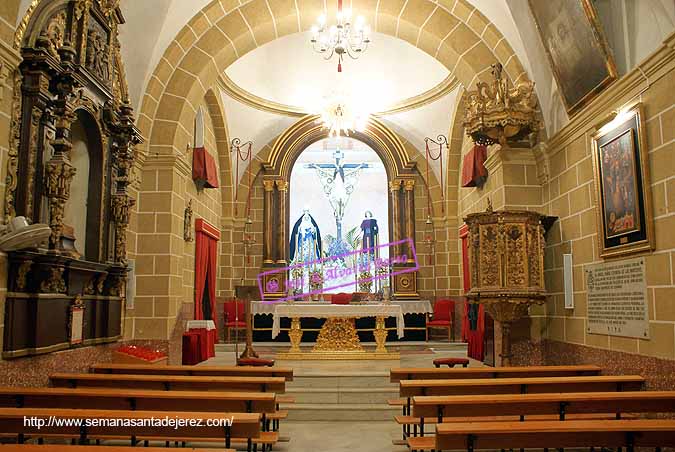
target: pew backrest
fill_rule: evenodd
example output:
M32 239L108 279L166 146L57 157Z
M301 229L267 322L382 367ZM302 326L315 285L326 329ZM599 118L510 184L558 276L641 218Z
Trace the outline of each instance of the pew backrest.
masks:
M582 376L587 376L600 375L602 369L598 366L590 365L578 365L574 366L541 366L519 367L506 367L444 368L439 369L435 368L392 368L390 371L390 379L393 384L403 380L428 379L469 379L532 377Z
M438 423L448 418L474 417L502 415L507 416L524 416L526 421L528 415L557 415L562 420L568 415L583 414L668 413L675 413L675 391L633 391L629 392L567 393L539 394L480 395L472 396L429 396L413 397L412 413L414 417L436 419Z
M55 409L43 408L0 408L0 432L16 435L20 443L26 435L37 436L61 435L70 436L84 440L91 436L113 436L130 438L148 436L160 437L169 440L175 438L222 438L228 447L230 438L255 438L259 436L261 428L260 423L261 415L257 413L220 413L110 410ZM179 425L159 425L163 419L180 419ZM41 419L45 424L39 426L31 420ZM224 426L222 421L226 419L232 420L230 426ZM195 427L194 422L202 421L201 426ZM83 425L82 422L94 422L90 425ZM29 419L28 426L25 419Z
M583 376L561 377L521 378L436 380L400 380L400 396L409 397L431 395L463 395L537 393L582 392L637 391L642 389L645 381L643 377L635 375L630 376Z
M634 447L675 447L675 420L647 419L635 420L612 420L501 422L445 423L436 425L435 450L465 449L467 450L482 449L559 448L580 448L593 447L614 448L625 447L632 451Z
M282 367L264 367L242 366L202 366L180 365L160 366L128 364L95 364L90 367L90 373L116 374L171 375L198 376L249 376L272 377L282 377L289 381L293 381L293 372L292 368Z
M285 393L285 379L281 377L258 377L224 376L215 377L199 376L151 375L137 375L117 374L113 377L105 374L79 374L58 373L50 375L50 381L53 387L68 387L72 388L95 387L139 389L158 390L204 391L251 391Z
M35 408L71 408L121 410L164 411L240 412L275 413L275 394L267 392L215 392L139 390L129 390L122 392L116 389L106 388L86 388L82 389L50 388L0 387L0 407Z

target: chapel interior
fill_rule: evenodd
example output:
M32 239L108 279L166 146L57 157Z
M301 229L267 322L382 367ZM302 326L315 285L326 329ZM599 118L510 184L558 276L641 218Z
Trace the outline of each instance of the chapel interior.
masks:
M675 0L0 0L0 452L130 452L135 446L158 452L176 448L209 451L417 451L547 449L625 450L675 448Z

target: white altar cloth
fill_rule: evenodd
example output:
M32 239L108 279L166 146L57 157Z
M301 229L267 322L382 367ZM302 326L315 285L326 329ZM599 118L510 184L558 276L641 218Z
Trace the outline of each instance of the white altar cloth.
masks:
M429 300L392 300L390 305L396 305L401 307L402 313L403 315L410 314L420 314L433 313L432 305ZM281 302L277 303L273 302L251 301L251 309L252 315L259 315L269 314L273 316L276 306L287 303ZM369 303L358 304L355 306L361 306L365 304L382 304L378 302ZM322 305L330 303L326 302L324 303L312 303ZM296 302L297 304L302 305L303 302Z
M397 305L372 304L352 305L315 304L304 302L297 302L293 304L286 304L284 303L272 304L274 308L273 315L272 337L274 338L280 333L280 321L281 317L316 318L350 318L373 317L383 316L384 317L396 317L397 333L398 338L404 337L404 320L401 306Z

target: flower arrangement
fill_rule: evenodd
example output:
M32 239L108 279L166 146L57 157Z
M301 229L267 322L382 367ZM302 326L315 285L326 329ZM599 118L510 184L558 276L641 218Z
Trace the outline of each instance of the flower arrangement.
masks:
M322 272L317 270L309 272L309 286L311 291L319 290L323 288L324 278Z
M368 271L364 271L359 274L359 288L361 292L370 292L372 287L372 274Z

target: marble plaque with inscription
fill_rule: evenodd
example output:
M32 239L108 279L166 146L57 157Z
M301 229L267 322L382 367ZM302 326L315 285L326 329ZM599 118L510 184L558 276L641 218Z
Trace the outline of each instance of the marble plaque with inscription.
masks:
M601 334L645 339L649 338L649 321L644 258L632 259L585 266L587 289L587 332L591 334Z

